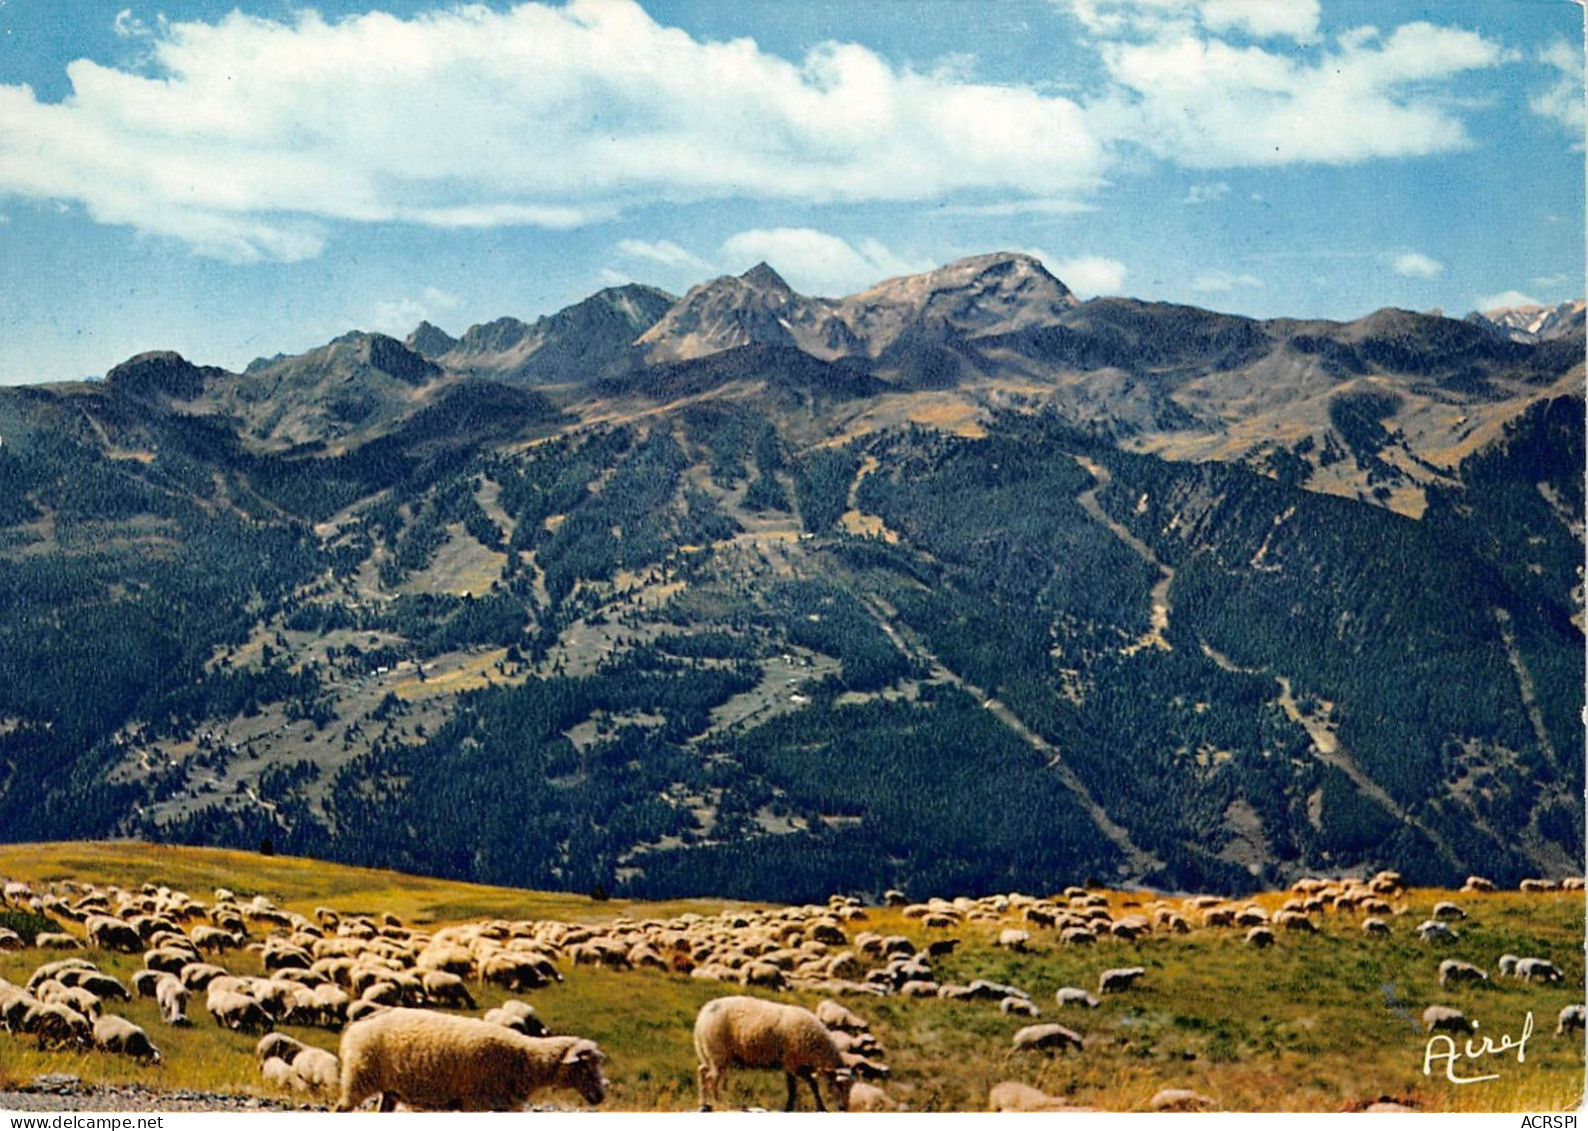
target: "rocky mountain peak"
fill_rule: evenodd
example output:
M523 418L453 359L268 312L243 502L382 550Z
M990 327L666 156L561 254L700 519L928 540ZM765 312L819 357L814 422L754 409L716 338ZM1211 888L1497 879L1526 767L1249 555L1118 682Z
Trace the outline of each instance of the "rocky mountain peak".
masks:
M422 321L404 342L408 348L423 357L433 360L448 352L458 344L457 340L428 321Z

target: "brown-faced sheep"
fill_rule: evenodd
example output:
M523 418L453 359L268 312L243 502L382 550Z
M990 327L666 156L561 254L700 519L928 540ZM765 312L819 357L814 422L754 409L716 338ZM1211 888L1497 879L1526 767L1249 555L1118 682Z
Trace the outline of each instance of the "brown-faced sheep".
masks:
M853 1077L826 1027L816 1015L801 1007L742 996L716 998L700 1008L694 1029L694 1044L699 1062L698 1075L701 1110L710 1110L729 1067L782 1068L787 1079L787 1110L793 1111L796 1101L796 1079L803 1078L808 1083L818 1111L826 1111L815 1077L820 1074L830 1078L838 1110L847 1110L848 1096Z
M98 1018L93 1025L92 1034L95 1045L103 1050L157 1063L162 1058L159 1049L153 1045L146 1032L138 1025L122 1017L114 1015L105 1015Z
M351 1111L372 1095L381 1096L380 1110L392 1110L398 1101L422 1110L521 1111L533 1093L547 1087L570 1088L594 1105L605 1098L606 1082L601 1073L603 1055L595 1042L575 1037L531 1038L485 1021L424 1010L395 1008L349 1025L341 1039L341 1085L336 1111Z

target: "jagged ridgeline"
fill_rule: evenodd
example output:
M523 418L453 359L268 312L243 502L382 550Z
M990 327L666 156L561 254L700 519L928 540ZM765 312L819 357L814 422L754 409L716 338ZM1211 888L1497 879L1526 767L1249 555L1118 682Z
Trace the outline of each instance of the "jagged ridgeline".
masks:
M1306 871L1395 868L1416 883L1570 873L1582 856L1584 331L1581 307L1460 320L1386 310L1352 323L1249 319L1119 298L1082 303L1030 257L990 254L839 299L802 297L765 265L674 297L647 287L616 288L533 324L505 318L454 336L426 323L405 342L363 332L232 374L161 352L130 359L99 382L0 389L0 830L13 841L112 836L256 847L490 882L653 897L704 894L804 901L834 892L1045 890L1084 880L1232 890L1279 885Z

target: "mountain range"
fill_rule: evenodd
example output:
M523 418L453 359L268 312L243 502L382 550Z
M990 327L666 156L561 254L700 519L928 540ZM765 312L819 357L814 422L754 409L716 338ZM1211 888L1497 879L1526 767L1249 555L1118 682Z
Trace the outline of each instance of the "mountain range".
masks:
M672 295L638 284L609 289L533 323L506 317L452 335L425 322L404 341L364 331L233 373L158 351L130 358L97 381L0 389L0 821L15 840L110 835L259 846L475 879L590 890L804 899L835 890L982 890L1098 878L1167 887L1262 886L1317 869L1394 867L1429 882L1565 871L1582 856L1584 304L1449 318L1388 308L1354 321L1258 320L1127 298L1081 300L1031 256L995 252L835 299L799 295L767 264Z

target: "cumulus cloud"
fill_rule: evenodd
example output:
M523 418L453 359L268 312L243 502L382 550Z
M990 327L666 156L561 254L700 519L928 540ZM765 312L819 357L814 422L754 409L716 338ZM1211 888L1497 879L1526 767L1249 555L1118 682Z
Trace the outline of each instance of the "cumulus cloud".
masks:
M1476 299L1475 309L1481 312L1491 312L1511 308L1544 306L1540 300L1517 290L1508 290Z
M1465 148L1471 141L1452 94L1456 79L1515 59L1504 47L1473 32L1421 23L1406 24L1388 35L1347 38L1334 49L1270 51L1189 32L1101 43L1099 49L1116 89L1088 109L1106 137L1142 145L1156 155L1193 168L1284 165L1298 163L1344 164L1380 158L1419 156Z
M1533 96L1529 101L1530 109L1536 114L1556 121L1576 137L1580 146L1588 119L1584 103L1583 52L1563 39L1557 39L1539 53L1536 59L1555 72L1554 80L1548 88Z
M416 296L409 296L377 303L369 321L369 329L396 337L404 337L422 321L437 322L447 312L457 309L463 302L459 296L432 286L427 286Z
M1098 295L1116 295L1120 293L1128 272L1125 264L1114 259L1093 255L1081 255L1053 264L1052 272L1079 296L1088 298ZM1038 255L1046 263L1053 262L1045 256Z
M765 260L798 291L808 294L840 296L864 289L886 278L926 271L937 265L931 260L901 256L873 238L865 238L855 245L838 236L806 227L745 230L726 239L720 252L731 270L741 271Z
M1123 34L1156 36L1203 27L1216 34L1233 31L1262 38L1283 37L1306 42L1316 36L1320 8L1318 0L1069 0L1068 8L1091 33L1110 37Z
M1437 277L1443 272L1444 266L1441 262L1423 254L1413 251L1408 251L1397 256L1392 265L1396 274L1408 277L1429 279Z
M0 193L80 202L95 219L182 238L202 253L230 259L303 258L319 250L329 221L399 221L445 227L516 225L570 226L613 215L634 203L735 197L803 203L929 200L964 191L1047 197L1087 193L1100 181L1106 156L1074 100L1024 87L976 83L950 72L918 73L854 44L822 43L796 63L766 52L747 39L711 43L657 23L634 0L572 0L566 7L524 2L504 11L466 4L402 19L379 11L332 21L302 9L282 23L234 12L216 22L169 22L147 29L126 18L117 25L142 37L149 59L134 72L79 59L67 67L73 94L61 103L42 102L26 86L0 86Z
M1190 205L1198 205L1215 201L1228 196L1231 190L1229 185L1225 181L1205 184L1193 184L1189 189L1183 203Z
M1200 273L1191 285L1195 291L1207 293L1225 293L1241 288L1259 288L1264 285L1261 279L1247 273L1235 273L1219 269L1215 269Z

